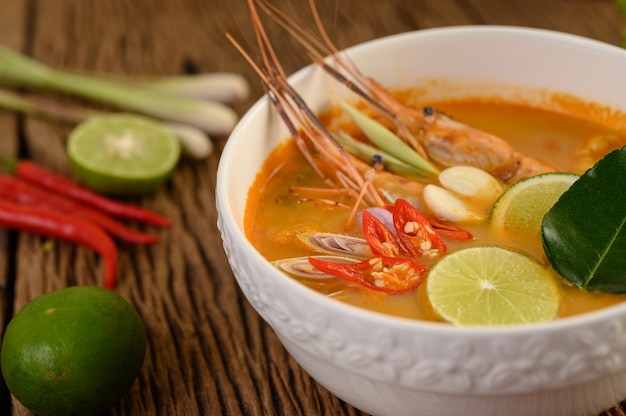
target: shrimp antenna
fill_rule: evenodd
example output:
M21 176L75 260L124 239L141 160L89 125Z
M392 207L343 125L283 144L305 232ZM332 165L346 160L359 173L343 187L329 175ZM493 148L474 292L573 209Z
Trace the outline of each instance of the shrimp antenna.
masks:
M404 138L412 147L424 156L426 153L421 144L406 125L391 108L389 104L393 98L374 80L364 75L345 53L340 51L334 44L325 28L314 0L309 0L309 6L318 32L318 36L306 29L306 25L297 23L294 18L287 15L281 10L267 0L254 0L264 12L284 29L307 50L313 62L322 67L328 74L346 87L370 105L374 111L387 118L396 126L400 137ZM325 56L331 56L337 68L333 67L325 60Z
M256 60L229 34L225 35L259 76L268 97L279 115L294 138L299 149L319 176L328 182L329 180L309 150L306 137L324 160L330 160L335 167L334 178L346 188L359 191L356 206L363 198L380 205L384 203L377 191L365 181L356 168L350 155L336 140L311 110L302 98L286 80L286 75L277 57L254 4L261 4L256 0L247 0L259 54Z

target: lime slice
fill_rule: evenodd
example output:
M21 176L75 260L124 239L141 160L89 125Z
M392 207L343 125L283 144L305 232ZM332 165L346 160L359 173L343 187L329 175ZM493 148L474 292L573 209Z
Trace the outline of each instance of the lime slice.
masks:
M445 256L431 268L427 276L426 292L433 308L443 319L460 326L488 326L529 324L546 322L555 318L559 310L560 296L558 285L547 269L531 258L518 252L494 246L476 246L455 251Z
M136 195L145 193L153 190L169 178L179 160L181 151L179 141L169 130L159 123L140 116L126 114L97 115L77 126L70 134L67 145L68 155L73 169L79 181L92 189L106 194L123 195Z
M544 216L562 195L580 176L574 174L558 172L559 173L548 173L530 177L515 184L506 190L495 202L490 213L490 221L493 226L499 229L506 229L526 233L539 234L542 220Z

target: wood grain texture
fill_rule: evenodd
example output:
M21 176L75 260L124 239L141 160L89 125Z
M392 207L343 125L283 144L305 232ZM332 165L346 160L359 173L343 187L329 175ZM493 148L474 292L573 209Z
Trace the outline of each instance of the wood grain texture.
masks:
M216 153L204 162L184 160L170 182L155 194L134 201L172 218L174 225L168 230L144 227L162 240L156 246L142 247L121 244L119 293L137 307L148 330L149 348L143 371L130 392L106 414L113 416L170 415L359 415L363 414L335 397L309 377L286 352L273 332L257 315L238 290L222 249L217 227L214 189L218 158L226 138L215 137ZM227 31L242 39L251 37L245 0L207 1L203 0L0 0L0 43L26 53L51 66L83 72L123 74L179 74L187 72L232 71L243 73L251 82L251 98L235 107L241 114L262 94L253 72L224 37ZM366 2L359 0L319 0L319 7L331 33L343 47L386 35L417 29L452 25L483 24L521 25L565 31L616 44L620 42L621 16L612 0L393 0ZM100 283L103 265L91 250L57 242L52 250L46 250L39 237L0 231L0 320L6 324L8 317L38 295L67 285ZM29 157L54 170L70 175L64 145L71 127L0 111L0 155ZM296 44L275 27L268 28L289 74L307 63L307 57ZM31 415L4 390L0 390L0 414ZM283 8L307 21L306 1L276 0ZM606 415L625 415L620 406L614 407Z

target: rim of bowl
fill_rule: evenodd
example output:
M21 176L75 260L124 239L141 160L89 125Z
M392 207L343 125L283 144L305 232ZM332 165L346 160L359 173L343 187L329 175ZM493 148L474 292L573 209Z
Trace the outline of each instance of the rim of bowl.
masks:
M269 273L299 295L313 299L331 311L381 324L387 327L395 327L407 330L426 330L447 335L462 334L472 336L491 336L497 334L518 334L544 332L551 332L555 330L566 330L571 327L590 325L626 315L626 301L621 303L578 315L560 318L545 323L525 325L508 325L488 327L472 326L457 326L450 324L427 321L389 315L335 300L305 286L274 267L263 257L246 237L244 231L240 228L230 207L226 173L229 164L235 163L231 155L233 146L231 138L238 136L239 131L244 129L248 123L266 109L270 102L264 94L245 113L235 127L226 143L220 158L217 174L216 191L219 212L223 222L235 231L234 242L242 248L246 256L252 256ZM395 34L362 42L341 51L349 53L380 43L385 43L416 36L434 36L469 33L504 33L535 37L593 48L603 53L626 55L626 51L616 46L578 35L546 29L514 26L490 25L462 25L456 26L423 29ZM313 63L298 70L288 77L289 83L297 83L316 67Z

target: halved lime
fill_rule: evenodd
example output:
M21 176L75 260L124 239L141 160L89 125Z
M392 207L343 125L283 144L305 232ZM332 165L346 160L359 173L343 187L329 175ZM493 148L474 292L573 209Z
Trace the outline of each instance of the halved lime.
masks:
M95 116L80 124L72 131L68 139L67 150L72 167L79 181L92 189L106 194L121 195L137 195L152 191L170 177L180 157L181 150L179 140L166 128L157 122L141 116L126 114L109 114Z
M518 252L495 246L477 246L454 251L441 258L428 272L426 291L433 309L444 319L459 326L491 326L529 324L546 322L555 318L560 308L560 292L557 283L548 270L532 258Z
M556 172L534 176L521 181L508 188L496 201L493 206L489 217L491 225L499 229L504 229L527 233L539 234L542 220L544 216L568 188L580 177L571 173Z

